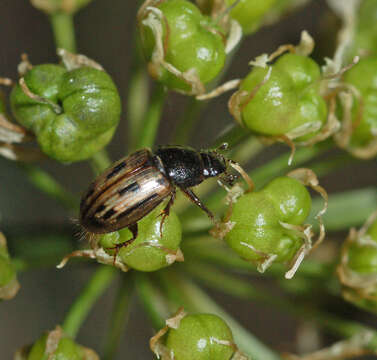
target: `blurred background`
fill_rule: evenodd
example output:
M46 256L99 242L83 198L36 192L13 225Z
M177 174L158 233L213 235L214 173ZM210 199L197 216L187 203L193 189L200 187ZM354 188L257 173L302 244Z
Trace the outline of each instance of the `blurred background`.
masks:
M0 307L0 359L12 359L14 351L23 345L32 342L43 331L54 328L63 318L65 311L85 284L92 271L92 266L68 266L62 270L32 270L19 276L22 287L15 300L2 303ZM125 115L127 91L130 77L130 64L136 14L136 2L120 0L95 0L75 16L78 51L101 63L114 80L122 97L123 115L118 131L109 147L109 151L113 160L120 158L127 152L127 120ZM23 173L16 164L0 157L0 230L10 237L15 234L49 233L59 231L73 234L74 230L68 214L54 201L38 191L23 178ZM51 29L47 17L24 0L0 0L0 75L17 79L17 67L22 53L27 53L31 62L37 64L57 61ZM331 55L335 32L329 32L328 24L337 24L329 15L325 1L316 0L295 12L286 16L277 24L263 28L245 40L226 75L227 79L240 77L248 71L248 62L259 54L272 51L281 44L298 42L302 30L307 29L318 43L314 55L318 59ZM260 304L239 301L217 293L211 293L218 302L263 341L277 350L296 352L295 344L298 327L303 330L303 324L299 324L290 317ZM134 305L117 359L152 359L148 344L148 340L153 331L140 307ZM360 162L324 178L322 184L330 193L355 188L376 185L377 162ZM192 146L206 148L218 132L233 121L227 110L226 97L220 97L212 102L201 114L200 131L196 131L190 142ZM103 333L106 329L111 304L116 289L114 285L95 307L79 334L78 342L94 349L100 349ZM90 167L86 162L64 166L52 161L47 161L41 165L67 188L79 196L92 178ZM158 144L165 144L187 99L179 95L171 94L165 107L158 138ZM257 166L264 163L284 148L275 146L261 153L250 166ZM352 308L353 316L371 322L367 315ZM322 345L330 343L333 339L320 337L318 341ZM77 241L72 234L72 242ZM339 234L340 240L345 234Z

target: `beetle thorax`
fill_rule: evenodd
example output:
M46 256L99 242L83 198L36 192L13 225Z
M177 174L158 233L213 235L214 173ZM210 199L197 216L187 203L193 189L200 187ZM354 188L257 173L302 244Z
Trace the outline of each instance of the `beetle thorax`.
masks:
M224 158L220 155L214 152L202 152L200 153L203 163L203 174L205 178L218 176L226 171L226 166Z

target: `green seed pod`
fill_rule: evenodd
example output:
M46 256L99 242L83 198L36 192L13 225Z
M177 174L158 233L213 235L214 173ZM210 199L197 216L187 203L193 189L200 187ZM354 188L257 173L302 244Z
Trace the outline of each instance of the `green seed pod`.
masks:
M242 195L237 199L233 198L229 211L222 223L211 231L214 236L224 238L228 245L245 260L256 263L260 272L264 272L273 262L289 264L290 268L286 274L286 278L292 278L302 259L311 251L313 233L309 224L304 224L311 210L311 198L306 186L310 186L325 199L325 206L317 215L320 225L320 231L317 243L321 242L324 237L324 228L320 218L327 206L327 195L324 189L318 185L318 181L314 173L308 169L298 169L285 176L276 178L261 190L257 192L249 192Z
M211 18L202 14L196 5L186 0L165 0L159 1L147 0L140 10L138 16L140 33L143 47L148 63L148 69L151 76L171 89L189 94L198 94L204 92L204 85L215 78L223 68L225 61L225 50L224 35L221 30Z
M297 180L287 176L279 177L273 180L264 188L263 193L269 197L278 212L279 220L290 224L298 225L303 223L307 218L310 212L311 206L311 198L309 193L305 186Z
M244 34L248 35L256 31L259 27L263 21L265 16L275 5L279 1L275 0L242 0L231 10L230 15L234 20L238 21L242 28ZM234 4L236 0L226 0L227 7Z
M240 255L244 259L259 263L264 261L266 257L274 257L274 261L283 263L291 260L295 254L302 245L302 239L289 233L280 223L280 213L278 208L267 193L261 192L250 193L246 194L239 198L233 206L232 214L229 220L234 225L230 231L226 234L225 239L229 246Z
M71 14L76 12L82 8L88 5L92 0L30 0L33 6L40 10L49 14L54 14L60 12Z
M135 241L129 245L120 249L118 255L118 259L128 267L141 271L154 271L162 268L168 266L175 261L182 261L183 257L179 247L181 240L181 227L179 219L175 213L171 211L169 215L165 220L160 233L160 227L162 216L159 216L165 205L162 204L138 222L138 235ZM119 231L103 235L99 243L110 255L114 255L114 250L110 251L105 249L111 248L132 238L131 232L126 228Z
M176 315L166 321L167 326L162 329L150 340L151 350L155 353L157 357L163 360L189 360L193 359L198 360L229 360L233 358L247 360L247 357L239 351L233 341L233 336L231 331L227 324L218 316L211 314L194 314L186 315L183 309L179 309Z
M205 360L209 359L218 360L229 360L234 352L230 346L220 343L224 341L231 343L233 342L232 332L224 321L218 316L211 314L195 314L186 316L182 319L177 329L169 329L167 336L166 345L174 354L175 360L192 360L190 359Z
M89 59L82 65L72 64L65 62L66 66L48 64L35 66L27 72L17 85L12 90L10 100L13 113L18 122L34 133L43 152L49 156L61 162L73 162L87 159L100 150L110 141L119 121L121 108L119 95L115 86L109 75L97 67L90 66Z
M14 297L17 293L20 287L16 277L16 272L12 265L10 257L7 249L6 240L2 233L0 231L0 299L8 300Z
M59 325L56 329L45 334L36 341L33 345L24 347L15 354L14 360L99 360L98 355L92 350L77 344L70 338L65 335Z
M356 156L367 157L374 157L377 153L377 71L377 56L371 56L360 61L348 71L344 75L344 80L345 84L350 85L355 88L359 95L353 97L353 101L351 113L352 124L343 124L343 130L342 138L346 137L345 144ZM346 100L352 101L352 98L348 97L343 99L343 108L348 109ZM342 112L346 114L346 110ZM361 152L362 148L365 151Z
M351 229L350 233L342 248L341 264L338 267L337 271L340 282L343 284L343 295L345 299L361 307L377 313L377 212L374 212L363 227L358 231Z
M283 136L301 141L306 140L318 134L327 119L327 105L319 93L320 77L320 68L313 60L306 56L297 54L285 54L278 59L271 69L256 66L242 82L237 92L233 96L230 103L230 111L243 126L260 135L267 136Z
M377 45L377 0L364 0L360 2L360 6L357 15L357 26L356 26L352 50L350 52L351 56L358 55L377 55L376 51Z

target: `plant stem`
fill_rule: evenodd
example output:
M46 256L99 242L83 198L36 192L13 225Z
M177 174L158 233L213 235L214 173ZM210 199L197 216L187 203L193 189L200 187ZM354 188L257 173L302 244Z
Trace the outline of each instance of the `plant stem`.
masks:
M140 272L134 272L133 275L135 288L136 288L138 295L145 310L148 315L155 330L158 330L165 326L165 321L171 314L169 310L167 302L163 295L160 291L156 286L156 284L152 282L148 275Z
M139 35L135 26L133 39L134 45L132 53L131 66L130 70L131 76L128 87L127 104L126 113L127 111L128 129L129 133L127 137L128 143L128 149L130 152L137 151L136 142L141 129L142 121L148 107L149 88L147 72L146 72L144 59L143 59Z
M90 160L90 163L94 173L97 174L101 173L104 170L110 166L111 162L111 161L106 151L103 149L94 154Z
M254 360L279 360L280 356L267 347L245 329L215 302L202 290L193 283L177 273L168 270L157 272L167 293L173 302L176 302L176 306L184 306L188 311L193 312L212 313L221 317L231 328L234 336L235 342L243 352L250 356Z
M75 338L81 325L87 316L93 305L111 283L117 273L116 269L110 266L100 265L92 277L71 306L67 314L66 315L62 326L66 334L73 338Z
M123 276L121 287L119 289L115 301L113 310L111 315L110 324L109 328L106 334L106 338L105 342L103 360L112 360L116 354L117 349L118 347L128 319L129 311L129 306L130 304L133 286L130 276L126 275L127 276Z
M57 48L62 48L74 53L76 49L75 35L74 30L73 15L63 12L57 12L49 16L53 31L55 42Z
M70 211L76 211L78 207L78 202L76 197L72 194L63 188L53 177L46 172L40 168L34 165L26 164L19 164L20 167L24 172L31 183L42 192L54 199L62 205L66 209Z
M143 119L139 136L136 142L136 147L137 149L145 147L153 147L154 143L161 117L164 104L167 92L163 85L159 84L156 84L148 109Z

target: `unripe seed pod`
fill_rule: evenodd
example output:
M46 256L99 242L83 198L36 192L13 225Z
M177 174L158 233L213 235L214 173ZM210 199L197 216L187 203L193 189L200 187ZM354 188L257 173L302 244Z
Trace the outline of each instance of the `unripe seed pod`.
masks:
M202 14L196 5L186 0L169 0L155 1L147 0L139 12L139 26L143 48L148 62L148 69L151 76L171 89L190 94L197 94L204 91L204 85L215 78L224 66L225 60L225 37L221 30L211 18Z
M341 264L338 267L337 271L339 279L344 286L343 291L343 295L345 299L361 307L377 313L377 212L374 212L363 227L358 231L351 229L350 233L342 248Z
M14 360L99 360L98 356L95 352L76 343L70 338L65 335L60 327L58 325L56 329L45 334L36 341L33 345L24 347L15 354Z
M231 330L223 320L216 315L210 314L194 314L186 315L182 308L171 318L166 320L167 325L156 334L150 341L150 345L151 349L160 360L189 360L193 359L198 360L228 360L232 359L247 360L249 359L239 351L233 341L233 336Z
M374 157L377 153L377 85L377 56L371 56L360 61L348 71L344 75L344 83L354 88L356 92L353 97L344 98L342 113L347 114L348 105L346 100L352 102L351 116L349 117L353 123L342 123L343 129L338 138L343 145L345 147L357 156L364 158L369 158Z
M279 206L275 206L276 202L271 200L271 195L263 191L246 194L239 198L232 208L232 214L229 220L234 225L230 231L226 234L225 239L229 246L239 254L244 259L258 262L263 261L267 254L275 257L275 262L285 262L290 261L302 244L303 240L293 235L280 224L282 211L279 211Z
M138 222L138 235L135 241L131 244L120 249L118 253L118 259L128 267L141 271L154 271L162 268L168 266L175 261L183 261L183 256L179 248L181 240L181 227L179 219L175 213L171 211L169 215L165 220L161 229L160 228L162 217L160 215L165 204L161 204L154 210ZM132 233L126 228L119 231L103 235L99 242L99 246L103 247L108 254L113 255L114 251L109 249L132 238Z
M244 34L248 35L256 31L264 20L264 17L269 11L278 1L276 0L242 0L231 10L230 15L233 19L239 22L242 28ZM236 0L226 0L227 7L234 4Z
M309 57L297 54L285 54L278 59L271 69L255 67L241 83L238 93L243 94L237 107L240 112L240 120L243 126L260 135L269 136L285 136L300 141L309 139L318 133L327 119L327 105L319 93L320 70L318 65ZM237 109L231 109L232 114Z
M41 148L47 155L61 162L73 162L87 159L104 147L110 141L119 121L121 108L119 95L115 86L109 75L100 69L89 66L77 66L71 69L59 65L46 64L35 66L25 74L20 83L16 85L12 91L10 99L13 113L18 122L34 133Z
M4 299L7 300L13 298L17 293L20 287L16 277L16 272L13 266L7 249L6 240L2 233L0 231L0 299Z
M181 321L177 329L169 329L167 336L166 345L174 354L175 360L192 360L190 359L205 360L209 359L218 360L227 360L231 359L233 353L233 349L227 345L220 343L225 341L231 343L233 342L233 337L231 331L225 322L218 316L211 314L194 314L185 316Z
M351 56L358 55L377 55L376 51L377 45L377 0L362 0L360 4L357 14L357 24L355 28L355 32L352 49L350 53Z
M310 169L296 169L286 176L277 178L272 181L261 190L257 192L240 193L236 196L230 197L230 206L223 221L210 231L214 237L224 238L228 245L244 259L256 263L260 272L264 272L273 262L286 263L291 267L285 274L285 278L292 278L304 257L311 251L312 247L317 245L323 240L325 233L321 217L327 209L327 193L318 183L318 179ZM319 193L325 201L323 209L319 211L316 217L320 226L318 238L314 245L312 241L313 236L312 225L304 223L311 210L311 198L307 186Z

